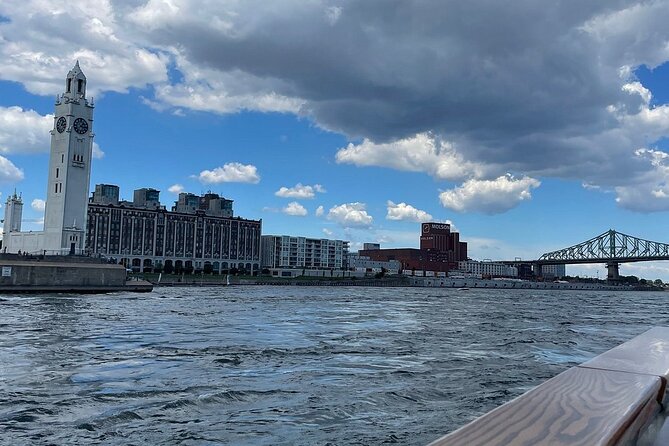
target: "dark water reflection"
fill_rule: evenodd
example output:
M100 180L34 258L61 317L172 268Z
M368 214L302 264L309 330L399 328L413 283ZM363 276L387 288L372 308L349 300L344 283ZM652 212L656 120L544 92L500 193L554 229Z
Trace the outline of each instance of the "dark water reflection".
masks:
M336 288L232 287L163 289L147 295L131 294L99 296L17 297L3 295L0 301L0 444L98 444L269 445L424 444L527 390L565 369L600 353L656 325L669 325L668 293L629 293L517 290L489 290Z

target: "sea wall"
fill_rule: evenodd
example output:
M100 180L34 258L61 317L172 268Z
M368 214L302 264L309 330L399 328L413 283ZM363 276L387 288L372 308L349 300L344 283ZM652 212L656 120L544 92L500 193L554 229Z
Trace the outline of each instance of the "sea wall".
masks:
M126 282L126 272L124 267L116 264L51 261L27 260L10 260L0 259L0 289L4 291L10 291L14 288L19 289L47 287L70 289L76 288L123 287Z
M410 286L429 287L470 288L482 288L523 289L578 290L619 290L627 288L620 286L611 286L598 283L567 283L545 282L538 282L511 280L491 280L467 278L466 279L458 278L458 279L446 277L409 277Z

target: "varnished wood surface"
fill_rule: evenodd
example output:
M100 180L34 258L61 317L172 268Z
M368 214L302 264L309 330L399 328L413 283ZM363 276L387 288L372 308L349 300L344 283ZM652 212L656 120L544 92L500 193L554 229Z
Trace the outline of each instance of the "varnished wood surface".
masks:
M655 327L628 341L582 364L581 367L586 367L599 369L623 371L634 373L656 375L662 377L666 382L669 377L669 327Z
M460 429L432 443L431 446L475 446L479 445L496 446L508 446L563 445L567 446L616 445L619 441L634 438L639 429L651 418L659 412L658 395L664 384L658 376L576 367L570 369L510 402L492 411Z

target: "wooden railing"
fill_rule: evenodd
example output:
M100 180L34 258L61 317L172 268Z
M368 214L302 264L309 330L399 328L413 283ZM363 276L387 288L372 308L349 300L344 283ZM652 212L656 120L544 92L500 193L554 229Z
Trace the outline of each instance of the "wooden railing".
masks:
M430 446L559 445L571 446L582 445L669 445L669 427L661 428L664 421L663 410L669 374L669 327L656 327L621 345L576 367L571 368L515 399L499 407L457 430L433 442Z

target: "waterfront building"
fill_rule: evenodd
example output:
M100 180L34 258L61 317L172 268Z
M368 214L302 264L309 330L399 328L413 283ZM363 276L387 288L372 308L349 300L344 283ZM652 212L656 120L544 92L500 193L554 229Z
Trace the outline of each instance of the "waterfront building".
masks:
M518 277L518 268L507 264L488 261L481 261L467 260L458 262L458 267L459 271L467 275L472 275L478 277Z
M458 232L452 232L450 224L446 223L432 223L423 223L421 226L420 249L427 252L438 253L450 262L457 262L467 259L467 242L460 242Z
M340 269L345 268L345 258L349 248L349 242L341 240L320 239L282 235L263 235L262 240L262 267L267 268Z
M224 199L215 194L207 193L208 197L182 193L170 212L160 204L159 191L151 188L143 188L134 191L132 202L118 201L118 187L110 185L97 185L88 206L88 221L86 246L91 255L102 255L113 258L136 271L180 271L189 272L198 271L226 273L233 269L241 270L248 274L256 274L260 269L261 220L250 220L232 217L232 201ZM108 199L103 190L116 190L116 201ZM223 216L221 210L224 203L229 206L225 209L227 216ZM209 204L215 209L201 208Z
M452 231L450 224L430 222L421 224L420 249L406 248L381 249L378 244L364 244L365 249L359 251L360 255L375 261L399 261L401 265L401 271L420 271L445 272L457 268L457 262L467 260L467 243L459 241L459 233Z
M43 231L21 232L22 205L13 200L11 208L6 208L5 219L13 222L3 236L3 249L9 253L24 252L42 254L82 253L84 246L88 193L90 181L93 137L93 102L86 98L86 77L77 62L65 79L65 92L56 98L53 125L51 132L50 155Z
M566 271L565 264L560 264L558 265L542 265L542 277L547 278L553 278L558 279L566 276Z
M403 264L398 260L390 260L386 261L374 260L367 256L356 253L349 253L346 257L346 261L348 269L354 271L359 271L367 273L376 273L384 271L388 274L399 274Z

